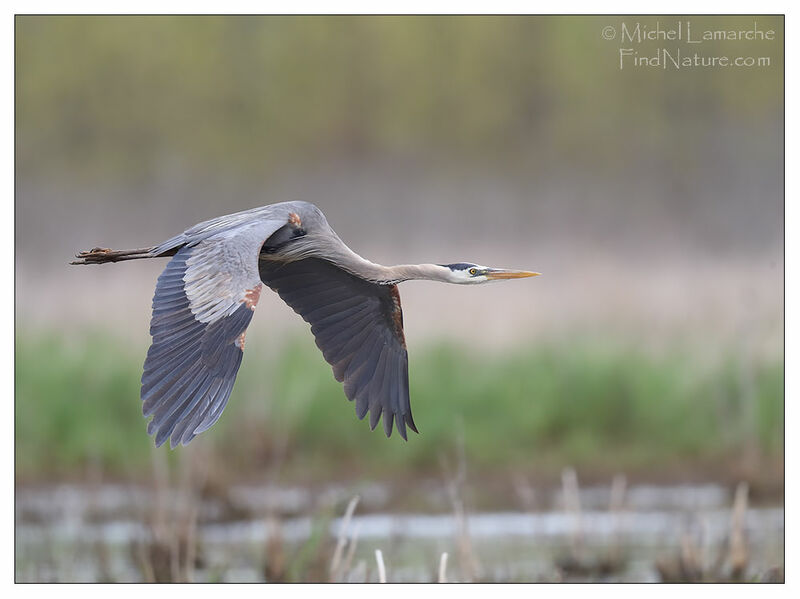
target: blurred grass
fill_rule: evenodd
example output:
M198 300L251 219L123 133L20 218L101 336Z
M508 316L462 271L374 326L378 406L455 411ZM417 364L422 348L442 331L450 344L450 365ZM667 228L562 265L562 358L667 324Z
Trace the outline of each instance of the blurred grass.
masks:
M403 442L396 434L389 440L360 421L310 339L303 338L274 347L267 343L250 343L232 399L219 423L189 446L170 455L212 443L214 456L232 473L262 472L285 442L285 465L308 473L394 475L437 469L442 451L463 441L468 463L476 469L564 465L629 468L739 454L743 447L755 447L761 456L778 456L783 446L783 362L760 357L745 364L737 355L700 356L684 347L653 356L623 345L602 344L588 339L483 354L445 343L412 349L410 369L412 404L420 433ZM100 465L107 474L143 474L149 471L152 448L140 410L138 395L144 347L130 347L106 332L59 333L54 331L24 332L18 328L16 340L16 476L27 479L81 474L88 465Z

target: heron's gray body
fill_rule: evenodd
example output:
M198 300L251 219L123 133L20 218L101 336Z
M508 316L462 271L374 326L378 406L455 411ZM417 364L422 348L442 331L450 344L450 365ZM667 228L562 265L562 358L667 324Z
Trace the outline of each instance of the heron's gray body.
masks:
M536 273L479 267L473 264L380 266L357 255L340 240L316 205L299 201L269 205L204 221L155 247L117 252L98 248L78 255L78 264L172 256L156 285L150 331L153 341L145 359L141 393L144 416L153 416L147 427L159 446L169 438L172 446L185 444L217 422L231 394L245 346L245 334L261 294L262 282L271 288L310 325L317 344L361 419L369 412L372 429L383 418L384 431L389 437L394 424L404 439L407 427L416 431L409 402L408 363L399 293L395 284L408 279L426 279L457 283L483 282L495 278L516 278Z

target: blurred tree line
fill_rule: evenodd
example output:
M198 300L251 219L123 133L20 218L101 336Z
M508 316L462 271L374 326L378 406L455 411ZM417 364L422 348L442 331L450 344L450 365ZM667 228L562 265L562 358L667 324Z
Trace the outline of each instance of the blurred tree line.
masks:
M374 154L440 159L542 170L560 162L614 174L644 160L666 159L681 170L709 149L681 142L682 136L733 124L756 129L769 123L771 135L782 129L783 85L783 17L758 17L759 28L777 30L777 42L710 42L697 49L703 54L771 56L770 67L689 70L619 69L619 42L602 39L602 27L626 21L671 26L677 17L290 16L20 16L16 18L16 109L17 173L25 178L63 172L77 178L138 178L158 170L161 161L179 158L190 170L223 169L234 174L265 173L286 165L328 156L361 157ZM753 17L691 17L693 30L750 28ZM635 47L643 55L674 43L659 41Z

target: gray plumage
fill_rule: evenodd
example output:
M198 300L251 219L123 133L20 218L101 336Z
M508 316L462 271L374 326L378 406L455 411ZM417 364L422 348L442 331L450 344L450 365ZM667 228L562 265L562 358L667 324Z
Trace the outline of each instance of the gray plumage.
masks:
M385 434L390 437L394 425L405 440L407 427L417 432L409 402L408 359L397 283L414 278L465 284L531 276L538 273L488 268L469 263L405 265L386 267L367 261L347 247L332 230L321 211L311 203L296 201L270 205L205 221L154 247L119 251L98 248L78 254L73 264L92 264L172 256L156 285L150 331L153 341L145 359L141 393L144 417L152 417L147 429L159 446L169 439L172 447L187 443L217 422L230 396L243 355L246 331L261 294L262 282L274 291L309 324L316 343L361 419L369 413L370 427L374 429L382 417Z

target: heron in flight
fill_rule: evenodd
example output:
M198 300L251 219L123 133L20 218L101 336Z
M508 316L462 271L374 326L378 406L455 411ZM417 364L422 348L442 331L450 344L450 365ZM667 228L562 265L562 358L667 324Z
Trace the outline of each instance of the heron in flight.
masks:
M417 433L409 402L408 361L398 283L409 280L429 280L459 284L473 284L535 276L535 272L485 267L470 263L383 266L364 259L349 248L331 228L322 212L312 203L295 201L278 203L212 219L198 224L155 247L118 251L98 247L78 254L72 264L96 264L148 258L172 257L158 279L152 304L150 331L153 341L145 359L141 390L144 417L152 417L146 430L160 447L168 438L172 447L188 444L195 436L209 429L219 418L229 398L244 353L245 334L265 283L310 325L317 344L361 420L369 411L373 431L383 414L383 430L390 437L394 423L403 439L407 439L406 426Z

